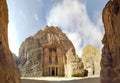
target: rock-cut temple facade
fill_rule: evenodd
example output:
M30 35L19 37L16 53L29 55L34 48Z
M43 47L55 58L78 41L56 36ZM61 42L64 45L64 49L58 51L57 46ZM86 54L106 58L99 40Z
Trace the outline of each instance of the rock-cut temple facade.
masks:
M37 32L34 36L31 36L24 41L21 46L19 50L19 57L17 63L21 73L22 78L23 77L33 77L50 76L63 76L70 77L74 74L80 73L84 73L84 70L83 65L80 58L76 54L75 49L72 43L67 37L58 27L52 26L46 26L44 30L41 30Z
M43 45L42 49L43 47L43 76L64 76L64 70L65 72L64 68L64 64L65 60L64 53L61 46L59 45L54 45L52 42L51 44Z

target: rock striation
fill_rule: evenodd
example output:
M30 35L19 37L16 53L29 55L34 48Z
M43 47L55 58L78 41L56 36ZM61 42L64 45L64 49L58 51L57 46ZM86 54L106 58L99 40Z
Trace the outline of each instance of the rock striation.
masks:
M65 76L65 65L67 61L67 59L66 52L71 48L75 49L72 43L67 37L58 27L54 26L46 26L44 30L42 30L38 31L35 35L27 38L22 44L19 50L19 55L17 63L19 68L21 72L21 75L24 76L40 77L41 76ZM78 56L74 54L73 57L74 57Z
M109 1L106 5L103 11L102 17L103 15L103 21L105 30L105 34L103 39L102 42L104 45L103 50L102 48L102 53L101 68L102 66L101 73L101 83L120 83L120 0L112 0L114 1Z
M8 42L8 35L7 37L8 33L7 35L8 29L8 10L6 0L0 0L0 83L20 83L19 73L18 72L17 67L16 67L13 59L12 54L9 49Z
M99 76L100 75L100 71L101 67L100 69L101 54L99 49L90 45L87 45L82 51L82 58L81 56L82 60L82 61L84 65L84 69L88 71L88 76L94 76L92 75Z

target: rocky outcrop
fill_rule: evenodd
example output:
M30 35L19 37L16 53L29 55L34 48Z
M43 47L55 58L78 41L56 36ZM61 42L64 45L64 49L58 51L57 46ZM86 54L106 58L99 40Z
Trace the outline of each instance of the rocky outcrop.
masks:
M102 53L101 68L102 66L101 73L101 83L120 83L120 0L112 0L114 1L109 1L105 7L103 11L102 17L103 15L103 21L105 30L105 34L103 39L102 42L104 45L103 50L102 48Z
M95 75L99 76L100 74L100 68L101 70L100 66L101 54L99 49L90 45L86 46L82 51L82 58L81 56L82 60L82 61L84 65L84 69L87 70L88 70L88 76L92 76Z
M7 35L8 29L8 11L7 7L6 0L0 0L0 83L20 83L19 74L17 70L17 67L16 67L11 53L9 49L8 42L8 35L7 37L8 33Z
M66 53L70 48L74 48L73 44L72 43L67 37L58 27L54 26L46 26L44 30L42 30L38 31L35 35L28 38L23 42L19 50L19 57L17 62L18 66L20 69L22 76L54 76L64 76L66 71L65 70L64 66L66 61ZM74 56L76 56L75 54Z
M84 75L84 68L83 64L81 60L78 56L77 54L76 56L75 49L74 48L70 48L66 54L66 60L67 58L66 63L65 67L67 68L65 68L66 70L65 69L66 73L65 71L66 75L65 73L66 77L74 77L76 75L80 77L83 77Z

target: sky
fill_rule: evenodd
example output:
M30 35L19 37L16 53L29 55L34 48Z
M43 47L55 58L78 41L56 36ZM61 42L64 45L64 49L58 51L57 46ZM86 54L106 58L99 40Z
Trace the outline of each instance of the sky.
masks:
M7 0L9 12L9 17L8 32L9 46L10 50L18 56L20 46L23 41L28 37L35 34L38 30L42 29L43 30L46 25L54 25L59 27L68 37L72 42L76 49L76 53L80 56L82 52L82 49L87 45L92 45L101 49L103 45L102 45L101 41L103 37L104 33L104 30L102 20L102 11L105 5L108 1L108 0L65 0Z

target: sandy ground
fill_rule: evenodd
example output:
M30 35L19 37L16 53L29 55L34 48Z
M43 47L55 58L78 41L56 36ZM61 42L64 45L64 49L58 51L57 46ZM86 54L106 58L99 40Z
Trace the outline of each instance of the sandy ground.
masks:
M38 78L22 78L21 77L22 81L21 83L100 83L100 78L98 77L94 77L80 78L72 78L58 77L42 77Z

